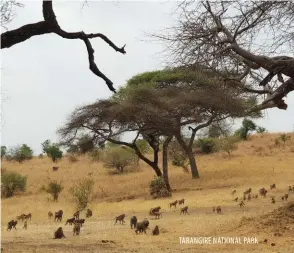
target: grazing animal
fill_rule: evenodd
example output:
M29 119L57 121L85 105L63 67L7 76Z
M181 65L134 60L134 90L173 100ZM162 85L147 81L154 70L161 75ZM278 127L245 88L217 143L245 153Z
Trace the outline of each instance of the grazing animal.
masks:
M73 215L73 216L75 219L79 219L80 212L78 211L76 211Z
M68 225L72 225L75 221L75 218L73 217L74 218L67 219L65 225L70 224Z
M58 212L55 212L55 217L54 221L58 221L61 222L62 220L63 214L63 210L59 210Z
M251 199L251 194L248 194L247 200L250 201Z
M289 186L289 190L287 191L292 192L293 192L293 190L292 186Z
M18 222L13 220L12 220L9 222L8 223L7 231L12 229L13 227L16 231L16 226Z
M238 204L240 207L244 207L245 205L244 201L242 201Z
M251 190L253 189L250 188L248 189L244 192L244 195L251 193Z
M270 190L277 188L276 187L275 183L271 185L270 186Z
M178 200L178 204L181 205L183 204L184 206L185 199L180 199L182 200Z
M52 168L53 171L57 171L59 168L60 167L54 166Z
M188 206L184 206L186 207L181 208L181 213L179 214L188 214L189 215L188 211L186 210L188 210Z
M73 229L73 236L78 235L80 234L81 224L79 223L75 223Z
M212 210L213 210L214 213L216 210L216 208L214 206Z
M86 214L86 218L88 218L92 216L92 210L88 209L87 208Z
M236 190L233 190L231 194L233 195L236 194Z
M59 227L54 233L54 239L57 239L66 238L63 232L63 231L62 227Z
M149 214L151 215L156 212L159 212L161 208L159 205L158 207L152 208L150 209Z
M74 224L78 223L79 225L80 223L81 228L85 221L85 219L78 219L76 220L75 220Z
M115 222L114 226L117 222L118 221L122 224L126 222L124 220L126 216L125 214L122 214L116 217L115 218Z
M156 227L153 229L152 234L155 235L159 235L159 228L157 224Z
M137 222L137 217L136 216L132 216L130 220L130 223L131 229L136 228Z
M25 221L24 224L23 228L27 230L27 221Z
M170 203L169 204L170 209L173 205L176 209L176 207L177 203L178 205L178 200L175 201Z
M286 195L284 197L287 202L288 199L288 194L284 194Z
M50 220L53 216L53 214L50 210L48 213L48 217Z
M217 214L221 214L222 212L221 207L219 206L216 208Z
M32 214L30 213L26 215L24 215L24 219L27 220L27 219L31 220L32 216Z
M237 197L233 200L237 202L238 201L238 197Z
M261 188L259 191L259 194L262 196L266 197L267 191L265 188Z
M136 231L136 234L144 232L146 235L146 229L147 229L149 225L149 222L146 218L142 221L137 223L135 233Z

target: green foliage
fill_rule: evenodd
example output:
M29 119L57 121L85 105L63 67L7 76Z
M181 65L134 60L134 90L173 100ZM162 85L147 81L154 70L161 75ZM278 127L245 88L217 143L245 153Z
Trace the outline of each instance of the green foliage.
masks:
M267 132L266 128L259 126L257 126L256 131L258 133L263 133Z
M95 162L97 162L101 160L101 156L102 152L99 148L94 148L89 154L90 159Z
M282 141L284 148L286 143L288 141L290 141L291 137L290 135L285 134L281 134L280 136L275 139L275 144L276 146L280 146L280 145Z
M94 149L94 144L92 139L90 135L86 134L82 135L79 139L78 137L78 141L76 145L78 146L78 149L80 153L84 154Z
M58 199L59 195L64 188L61 184L56 181L50 181L45 189L46 192L52 195L54 201L58 201Z
M79 148L78 145L74 144L70 144L72 145L69 145L69 147L66 151L67 153L74 154L79 152Z
M24 144L22 146L11 149L8 153L6 157L7 159L12 161L16 161L20 163L21 163L26 160L29 160L33 158L33 152L31 148L28 145Z
M230 128L227 122L223 121L224 122L220 122L212 123L209 127L207 133L208 138L218 138L222 136L228 136L230 133Z
M163 177L160 177L154 176L154 179L150 181L149 188L150 195L154 198L159 198L170 197L171 195L172 194L168 191L164 180Z
M145 154L149 152L150 151L150 147L147 141L143 139L138 139L137 141L136 139L136 144L142 154Z
M217 147L216 140L212 138L201 138L196 141L195 146L200 148L200 152L204 154L208 154L213 153L217 151Z
M255 123L252 120L244 119L242 123L242 127L235 132L235 135L240 137L242 140L246 140L248 139L248 135L250 131L255 131L257 127Z
M124 146L110 145L111 147L108 146L104 151L102 158L104 165L108 168L116 169L119 173L124 173L126 167L132 165L133 167L135 163L137 159L137 158L133 150Z
M7 152L7 147L5 146L1 146L1 159L4 158Z
M74 186L70 188L70 192L72 195L77 207L77 209L81 211L85 209L90 202L92 197L93 189L94 185L94 181L92 179L88 178L83 178L85 179L80 179Z
M50 141L51 140L47 140L43 143L42 144L43 152L47 154L47 156L51 158L53 162L55 162L63 157L63 153L60 149L58 145L54 143L52 145Z
M1 174L1 193L3 197L7 198L11 197L17 192L24 192L26 189L27 177L15 172L6 172Z
M184 151L178 143L177 141L173 141L169 144L168 149L168 156L171 160L172 161L172 165L183 168L184 172L189 172L188 168L189 162L187 154Z
M222 150L226 152L230 155L231 153L237 149L237 143L240 139L239 137L235 136L230 136L223 138L218 141L218 145L220 150Z

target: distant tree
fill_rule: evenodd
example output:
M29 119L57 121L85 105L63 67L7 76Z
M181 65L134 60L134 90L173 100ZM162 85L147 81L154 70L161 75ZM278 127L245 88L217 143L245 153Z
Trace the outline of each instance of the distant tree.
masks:
M94 147L94 142L92 137L88 134L83 134L82 136L78 138L77 144L79 152L83 154L87 153L88 152L93 150L95 146Z
M10 150L9 150L8 154L9 160L16 161L20 163L24 162L25 160L29 160L33 158L33 152L31 148L28 145L24 144L23 145L13 148Z
M26 189L27 177L15 172L11 172L7 171L6 172L1 174L1 193L3 197L8 198L13 196L17 191L24 192Z
M45 189L46 192L52 195L54 201L58 201L59 196L62 191L64 188L61 184L56 181L50 181Z
M257 126L256 131L258 133L263 133L267 132L266 128L259 126Z
M218 121L220 122L215 122L210 125L208 129L206 134L208 138L216 138L228 136L230 133L231 132L230 125L227 121Z
M1 159L4 158L7 152L7 147L5 146L1 146Z
M55 162L60 159L62 158L63 153L60 149L58 145L58 144L53 143L53 144L49 141L51 140L47 140L43 143L42 144L43 152L47 154L47 156L51 158L53 162Z
M248 138L249 132L251 131L255 131L257 127L255 123L251 120L245 118L242 122L242 126L237 131L236 129L235 135L240 137L243 140L247 140Z
M78 153L79 152L79 148L78 145L74 144L70 144L67 150L65 151L68 153Z

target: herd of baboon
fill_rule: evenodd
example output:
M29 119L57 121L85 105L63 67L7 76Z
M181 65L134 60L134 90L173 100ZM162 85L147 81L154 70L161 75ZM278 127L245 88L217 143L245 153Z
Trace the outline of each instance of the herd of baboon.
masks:
M237 204L241 207L245 207L245 200L249 201L253 198L257 199L259 195L260 196L266 197L268 191L264 187L259 190L259 194L253 194L251 188L250 188L243 192L243 198L236 197L234 201L238 202L239 198L241 201ZM76 211L71 218L67 219L65 225L73 225L73 235L79 235L82 227L85 222L85 219L80 219L80 211ZM139 222L136 216L132 216L130 220L130 225L131 229L134 229L136 234L144 232L146 235L146 229L150 229L149 226L149 222L147 218ZM8 222L7 232L14 228L16 231L16 226L19 220L20 221L24 222L24 229L27 229L28 227L27 221L32 219L32 213L22 214L16 217L17 220L12 220ZM50 210L48 213L48 218L52 219L54 215L54 222L61 222L63 217L63 210L59 210L53 214ZM159 206L149 209L149 215L155 217L156 220L162 217L163 212L160 213L161 207ZM63 231L62 227L59 227L54 233L54 238L57 239L66 238ZM181 199L169 203L169 208L173 208L176 209L178 203L180 205L185 205L185 199ZM294 185L288 187L288 192L281 196L281 200L287 201L290 193L294 193ZM126 214L122 214L116 217L114 225L118 223L123 224L125 223ZM221 206L217 206L212 208L213 213L222 214L222 210ZM188 214L188 206L185 206L180 209L180 215ZM152 231L152 235L159 235L160 231L157 224ZM87 209L85 214L86 218L90 218L93 214L91 210ZM271 203L276 203L275 196L271 196ZM270 185L270 190L276 189L276 184ZM234 189L231 194L234 195L238 192Z

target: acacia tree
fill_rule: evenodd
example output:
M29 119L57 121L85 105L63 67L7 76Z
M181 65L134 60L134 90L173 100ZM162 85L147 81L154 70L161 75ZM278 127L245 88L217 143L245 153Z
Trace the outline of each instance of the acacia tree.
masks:
M85 44L87 50L89 62L89 69L97 76L103 79L106 83L108 87L111 91L115 92L112 81L100 71L95 62L94 57L94 50L91 44L90 39L96 38L100 38L103 40L116 51L125 54L125 45L120 48L115 45L108 37L103 34L99 33L93 33L87 34L82 31L80 32L68 32L63 30L59 25L53 9L52 2L53 1L43 0L42 8L43 16L44 20L38 22L24 25L16 29L4 32L1 35L1 49L5 48L9 48L15 45L23 42L35 36L53 33L65 39L70 39L68 40L77 39L82 40ZM1 3L1 24L2 26L13 19L11 6L19 6L20 4L15 1L11 0L2 0Z
M170 34L152 35L167 42L167 51L172 58L168 59L174 64L187 65L196 64L203 64L217 71L221 70L232 74L228 78L237 82L233 85L258 96L265 94L266 98L258 105L253 107L251 111L276 107L284 110L288 108L283 98L294 89L294 60L293 56L294 22L294 3L290 1L238 1L214 1L198 2L193 1L183 2L179 5L180 15L178 24L170 29ZM243 79L247 82L239 82Z

